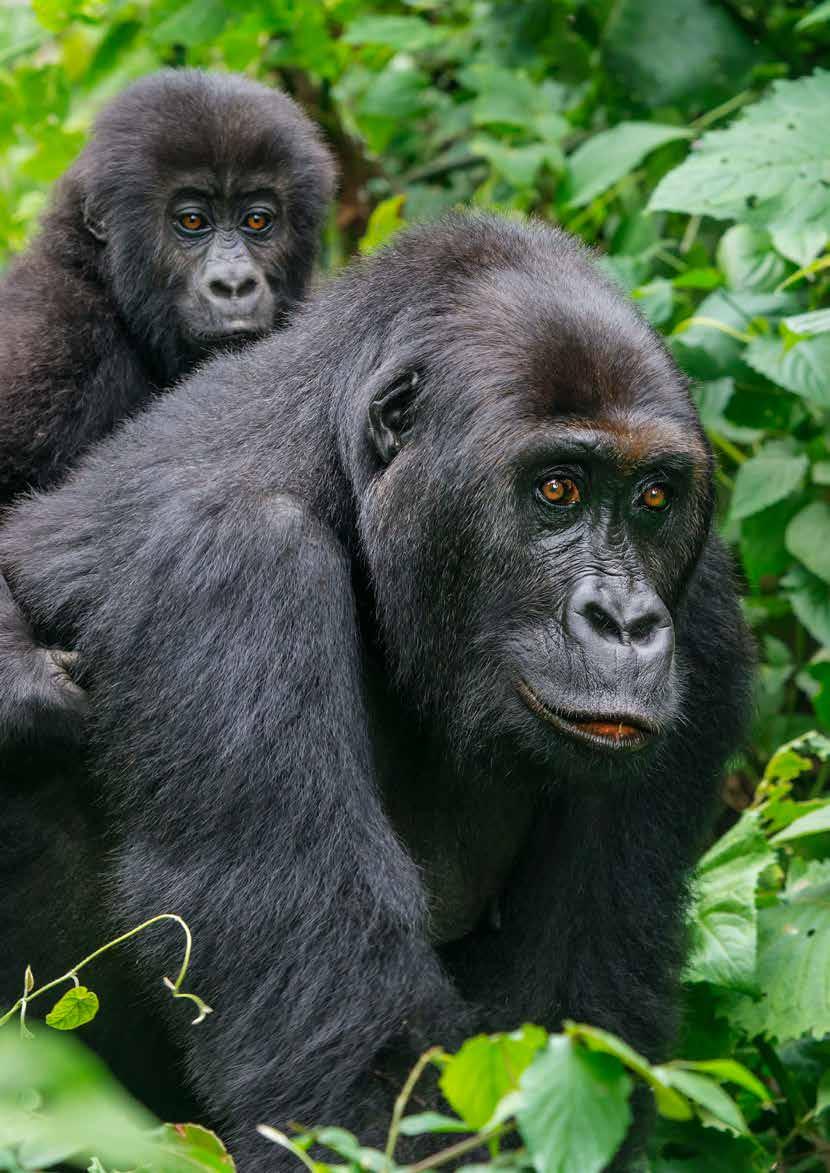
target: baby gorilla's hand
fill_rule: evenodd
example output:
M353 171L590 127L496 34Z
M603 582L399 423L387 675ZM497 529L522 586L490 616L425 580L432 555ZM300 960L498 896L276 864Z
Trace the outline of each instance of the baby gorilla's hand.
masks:
M57 742L76 747L85 740L87 703L86 694L72 678L71 672L77 668L77 654L57 649L46 648L36 642L29 626L18 608L4 579L0 576L0 753L22 748L33 749L41 745L54 747Z

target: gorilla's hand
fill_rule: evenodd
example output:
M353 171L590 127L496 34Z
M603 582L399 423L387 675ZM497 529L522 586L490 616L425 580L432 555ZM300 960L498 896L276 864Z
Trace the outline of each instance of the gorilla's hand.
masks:
M17 606L5 580L0 575L0 752L46 745L64 744L75 747L85 740L87 703L85 693L69 675L77 660L77 654L44 647L37 643L29 626Z

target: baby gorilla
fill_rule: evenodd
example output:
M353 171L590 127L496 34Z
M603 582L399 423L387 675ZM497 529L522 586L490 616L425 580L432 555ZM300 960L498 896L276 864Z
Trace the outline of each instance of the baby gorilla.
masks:
M84 450L217 348L260 336L283 324L305 293L314 264L319 231L333 189L334 165L314 126L289 97L238 76L170 70L143 79L122 94L101 114L88 147L59 182L40 237L12 266L0 286L0 506L25 489L53 484ZM51 719L53 733L70 733L81 697L61 671L62 659L32 645L24 620L15 614L0 582L0 612L7 620L5 646L20 656L19 692L0 701L0 730L25 736L34 721ZM16 701L17 723L8 715Z
M722 764L740 736L747 695L747 644L727 559L712 528L712 458L683 380L662 343L570 238L550 228L455 216L410 232L339 277L281 336L217 359L92 453L61 489L18 504L0 535L0 566L44 637L78 648L89 670L94 779L52 808L90 821L72 832L73 926L48 879L58 845L38 803L51 779L20 797L0 848L0 998L14 999L26 961L38 972L59 972L96 943L164 908L184 915L195 933L192 984L217 1011L196 1029L173 1001L160 1004L173 1061L142 1021L177 941L147 933L119 961L134 1017L100 1047L132 1086L169 1117L176 1110L160 1095L159 1072L178 1072L224 1132L247 1173L291 1165L256 1136L257 1122L339 1123L377 1141L401 1073L424 1045L534 1020L552 1028L568 1015L618 1032L652 1058L664 1055L674 1025L687 879L715 802Z

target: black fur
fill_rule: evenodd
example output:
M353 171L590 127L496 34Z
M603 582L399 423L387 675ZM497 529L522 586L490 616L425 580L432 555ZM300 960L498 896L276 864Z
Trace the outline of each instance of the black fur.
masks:
M664 1054L674 1026L686 879L709 823L723 761L740 736L746 703L748 651L728 562L710 528L711 460L682 379L658 338L597 272L584 250L560 232L477 216L417 229L340 277L279 337L214 361L89 456L61 490L18 505L0 537L0 565L42 637L79 649L91 698L94 770L105 799L105 874L86 878L106 930L118 930L163 909L180 912L196 934L191 983L217 1011L198 1028L157 984L174 965L175 936L145 937L122 960L131 983L165 1015L195 1095L248 1170L281 1167L281 1156L254 1135L256 1122L339 1123L377 1140L401 1069L428 1043L454 1043L465 1031L577 1017L616 1031L653 1058ZM618 686L569 639L562 612L586 573L651 585L674 618L676 646L664 695L653 695L620 669ZM534 486L573 430L597 425L617 444L592 464L597 501L625 486L636 461L663 461L661 435L672 439L680 486L667 519L624 522L594 505L586 482L584 514L546 515ZM652 707L659 733L638 753L589 747L561 734L519 699L517 676L571 708ZM48 902L25 899L25 869L15 868L1 906L28 939L68 953ZM16 995L23 955L2 993ZM157 1086L135 1086L164 1112ZM140 1030L132 1048L152 1047Z
M110 104L98 120L90 143L57 185L43 229L29 250L14 262L0 287L0 505L30 486L52 485L84 450L202 359L212 349L183 332L180 299L188 265L170 230L168 203L176 189L197 183L224 190L258 186L276 190L281 206L281 218L264 262L264 276L275 294L268 327L280 325L305 292L316 253L318 232L332 189L334 167L312 124L289 97L238 76L168 70L139 81Z

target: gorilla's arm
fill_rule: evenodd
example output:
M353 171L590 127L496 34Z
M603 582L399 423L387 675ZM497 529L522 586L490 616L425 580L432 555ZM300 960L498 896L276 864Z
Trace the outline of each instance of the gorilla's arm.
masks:
M84 692L72 679L70 673L74 663L74 654L42 646L36 641L30 628L15 602L4 578L0 574L0 755L15 748L58 743L74 745L82 741L85 735L86 698Z
M49 254L49 242L60 251L60 222L54 217L49 240L41 239L0 280L0 424L0 505L28 488L52 485L92 443L106 435L120 420L147 401L152 389L124 336L123 329L101 287L77 265L72 266Z
M186 1003L166 1007L199 1091L218 1118L232 1120L231 1146L244 1169L271 1167L277 1154L253 1132L257 1122L328 1121L367 1130L388 1115L394 1084L371 1084L383 1047L399 1048L405 1064L427 1044L450 1038L465 1014L425 938L423 896L417 871L388 825L375 791L348 561L335 538L291 498L262 496L253 490L218 512L214 504L175 502L154 525L126 527L136 543L131 564L113 557L93 559L62 528L60 553L34 518L51 505L48 497L21 511L20 541L28 540L24 585L28 593L73 611L84 655L94 667L91 689L94 752L108 782L121 836L112 906L114 927L125 927L164 909L184 915L194 932L194 962L188 982L216 1011L199 1027L190 1026ZM136 941L151 997L164 998L158 980L170 967L175 938ZM66 490L50 497L53 506L72 501Z

